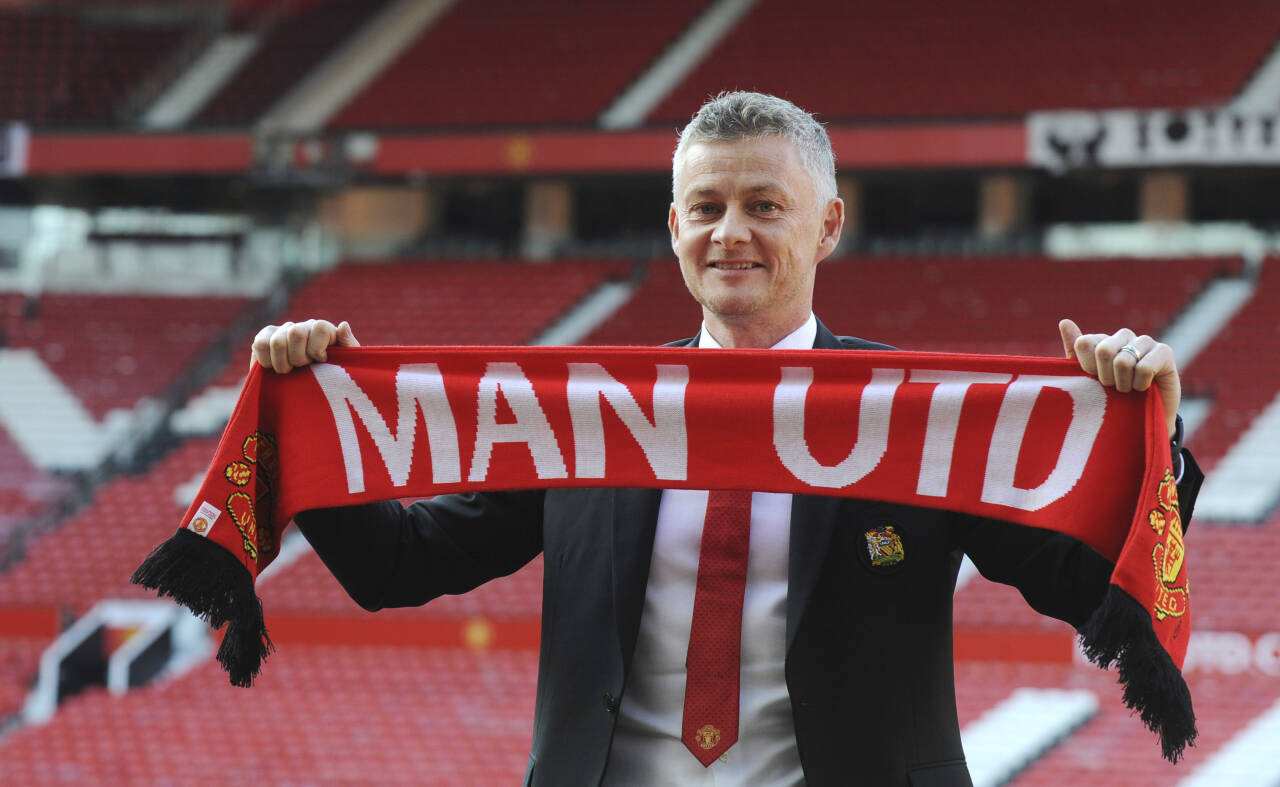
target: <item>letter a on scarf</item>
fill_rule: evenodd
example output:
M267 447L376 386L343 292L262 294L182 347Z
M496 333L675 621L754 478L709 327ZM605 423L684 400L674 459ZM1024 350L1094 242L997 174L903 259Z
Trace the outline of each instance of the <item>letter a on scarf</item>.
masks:
M1118 393L1083 373L1074 361L898 352L729 350L692 352L685 348L331 348L328 361L279 376L254 365L199 492L174 536L156 549L134 575L134 581L174 597L217 627L230 622L218 656L237 685L249 685L270 647L253 581L277 554L282 530L299 510L450 492L565 487L735 489L862 498L958 511L1063 533L1080 540L1116 565L1106 599L1080 633L1087 656L1104 667L1117 662L1127 701L1161 737L1165 756L1175 760L1196 735L1191 700L1180 671L1190 634L1190 609L1182 524L1159 393Z

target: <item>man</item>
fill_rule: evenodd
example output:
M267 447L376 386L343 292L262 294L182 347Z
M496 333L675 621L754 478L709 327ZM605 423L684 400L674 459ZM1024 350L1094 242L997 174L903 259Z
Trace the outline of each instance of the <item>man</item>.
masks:
M750 493L746 571L741 620L737 739L725 747L718 729L699 728L691 741L683 720L695 649L691 642L701 592L700 555L706 560L712 495L691 490L569 489L439 497L404 509L397 502L306 512L296 521L327 565L356 601L368 609L424 603L442 593L458 593L518 569L541 552L545 555L543 626L533 744L525 783L553 785L782 784L969 785L956 718L951 649L951 601L961 554L968 553L985 576L1017 586L1035 609L1081 626L1103 598L1112 566L1081 543L1063 535L942 511L848 499ZM844 217L828 135L812 117L787 101L754 93L730 93L706 104L681 135L674 159L670 233L686 284L703 309L703 328L687 347L886 349L885 345L830 334L811 313L816 268L837 245ZM1085 335L1066 319L1059 325L1066 353L1102 382L1124 391L1158 386L1173 426L1181 393L1171 349L1130 331ZM256 362L280 372L325 359L328 345L357 345L349 325L315 320L264 328L252 343ZM1201 479L1188 454L1179 492L1190 502ZM714 744L725 748L705 765L696 752ZM883 561L867 556L873 536L886 553Z

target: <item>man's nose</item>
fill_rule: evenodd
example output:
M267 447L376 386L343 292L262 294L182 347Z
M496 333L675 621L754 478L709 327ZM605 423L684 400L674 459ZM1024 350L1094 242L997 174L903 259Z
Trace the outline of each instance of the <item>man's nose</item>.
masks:
M716 226L712 238L713 242L727 248L748 242L751 238L749 223L740 210L730 208L725 212Z

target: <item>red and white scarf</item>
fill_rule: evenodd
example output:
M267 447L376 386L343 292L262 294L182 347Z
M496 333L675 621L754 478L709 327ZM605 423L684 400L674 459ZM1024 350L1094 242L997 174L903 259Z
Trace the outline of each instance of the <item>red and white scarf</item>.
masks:
M200 490L173 537L157 548L134 575L134 581L174 597L217 626L230 622L219 656L235 684L248 686L270 647L252 580L276 557L283 529L299 510L448 492L565 487L722 488L861 498L952 510L1066 533L1116 563L1107 599L1081 631L1085 652L1103 667L1117 662L1127 701L1161 737L1165 755L1174 760L1195 736L1194 714L1180 671L1191 630L1181 521L1161 399L1155 391L1123 394L1102 385L1068 360L893 352L738 350L691 352L684 348L370 347L329 349L328 361L281 376L253 367Z

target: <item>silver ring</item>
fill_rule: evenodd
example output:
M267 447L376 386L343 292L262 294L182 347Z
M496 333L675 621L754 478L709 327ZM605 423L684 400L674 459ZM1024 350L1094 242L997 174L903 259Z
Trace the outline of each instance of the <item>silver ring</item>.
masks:
M1125 344L1118 352L1126 352L1132 355L1136 363L1141 360L1142 354L1133 344Z

